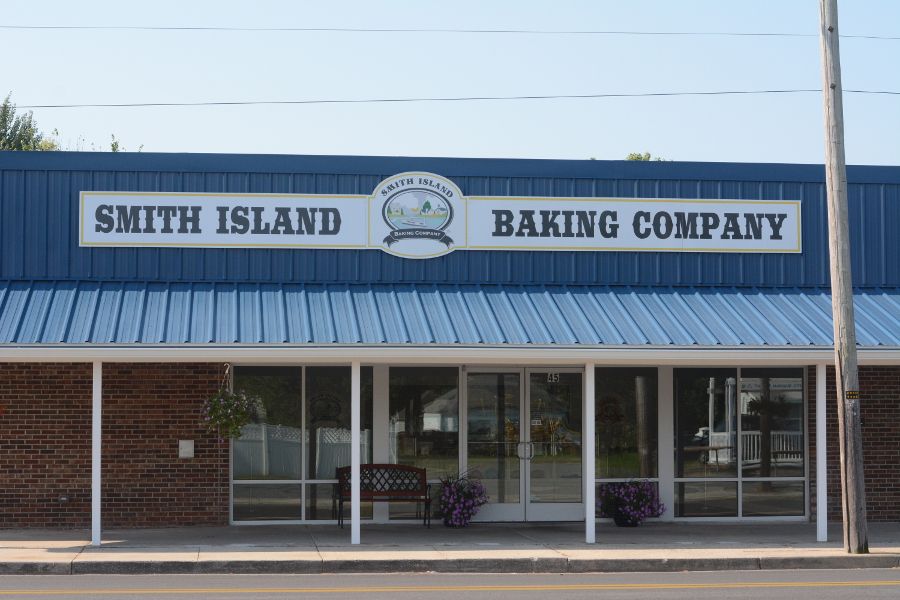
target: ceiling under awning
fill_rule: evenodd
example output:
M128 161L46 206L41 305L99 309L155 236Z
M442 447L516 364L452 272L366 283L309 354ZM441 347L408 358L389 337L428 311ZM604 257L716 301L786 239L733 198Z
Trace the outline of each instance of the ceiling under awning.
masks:
M0 281L0 345L84 344L113 345L280 345L327 345L556 346L572 348L669 346L703 348L827 347L832 344L830 292L822 289L782 289L681 287L462 285L382 284L341 285L55 281ZM900 348L900 289L856 289L855 300L858 344L864 348Z

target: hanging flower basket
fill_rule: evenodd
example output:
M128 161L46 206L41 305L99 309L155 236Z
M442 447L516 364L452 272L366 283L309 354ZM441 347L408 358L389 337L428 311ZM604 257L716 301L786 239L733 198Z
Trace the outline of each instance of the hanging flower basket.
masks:
M612 518L616 525L622 527L635 527L641 524L645 519L661 516L665 511L665 507L659 500L656 486L648 480L634 480L626 482L601 484L599 491L597 504L601 517Z
M256 413L257 401L241 390L235 391L228 389L228 378L229 366L227 365L221 386L216 394L205 401L202 410L202 417L209 431L217 434L220 439L235 439L240 437L242 428L252 422Z
M488 496L484 487L480 481L470 479L464 475L455 475L440 479L441 487L438 508L438 514L442 519L445 526L456 528L466 527L482 506L488 502Z

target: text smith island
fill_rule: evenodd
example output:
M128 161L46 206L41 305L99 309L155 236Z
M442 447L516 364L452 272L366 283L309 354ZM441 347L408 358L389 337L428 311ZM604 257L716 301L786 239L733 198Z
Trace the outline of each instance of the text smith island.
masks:
M215 233L242 235L335 235L340 233L343 220L340 209L331 207L262 206L238 205L208 207L199 205L148 205L100 204L95 211L95 232L103 233L152 234L161 233L202 234L202 211L210 209L216 212ZM627 223L636 239L679 239L780 240L787 213L773 212L715 212L656 210L636 210ZM493 209L492 237L594 238L616 239L621 226L618 210Z

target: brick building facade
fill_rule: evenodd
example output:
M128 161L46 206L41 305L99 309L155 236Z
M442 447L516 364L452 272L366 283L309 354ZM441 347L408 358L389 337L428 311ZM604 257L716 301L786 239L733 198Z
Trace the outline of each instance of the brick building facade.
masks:
M105 522L112 527L135 527L228 524L229 506L229 445L206 430L199 417L203 401L219 388L223 372L222 364L178 364L108 363L104 368L103 453L103 501ZM91 470L91 364L35 363L0 363L0 491L0 527L86 527L90 526ZM194 440L195 458L178 459L178 440Z
M900 487L896 482L900 481L900 367L884 366L861 366L859 372L861 411L867 499L867 515L870 521L900 521ZM835 395L835 372L833 367L828 367L826 376L827 398L826 423L828 440L827 455L828 517L830 521L839 521L841 517L841 505L838 430ZM815 454L815 403L811 401L809 407L810 455ZM814 368L808 371L808 398L814 398L816 382ZM811 509L815 514L815 471L810 473L810 487Z
M638 477L651 479L668 509L660 518L800 521L816 518L816 467L828 473L828 518L841 516L833 367L828 368L824 397L815 384L834 360L824 182L821 165L343 157L0 152L0 527L91 527L95 544L103 527L335 522L333 488L337 468L365 461L427 468L429 482L474 468L496 498L479 515L489 521L585 521L585 540L593 541L597 491L606 484ZM848 167L853 274L870 521L900 520L900 238L885 233L886 224L900 223L900 167ZM226 364L233 364L228 383L251 391L259 409L235 441L218 440L201 422L201 404L223 385ZM407 518L414 508L349 502L375 523ZM827 407L824 429L817 432L816 405ZM193 442L193 456L179 458L180 441ZM816 450L823 432L829 440L827 457Z
M113 527L137 527L228 524L229 518L229 444L206 431L199 418L202 401L218 389L224 368L219 364L107 363L104 374L104 474L103 499L106 523ZM0 363L0 482L0 527L87 527L90 522L90 471L91 363ZM900 520L900 457L900 367L865 366L860 369L868 516L872 522ZM834 392L834 368L827 368L828 497L830 522L841 519L840 484ZM807 370L809 456L815 456L815 369ZM195 458L178 459L177 440L195 440ZM808 486L812 517L815 513L815 472L811 469Z

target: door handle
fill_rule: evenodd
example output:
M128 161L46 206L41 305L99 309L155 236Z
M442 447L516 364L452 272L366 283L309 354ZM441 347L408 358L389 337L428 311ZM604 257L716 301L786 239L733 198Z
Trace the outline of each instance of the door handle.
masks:
M534 442L523 442L527 450L524 459L527 460L532 460L534 456Z

